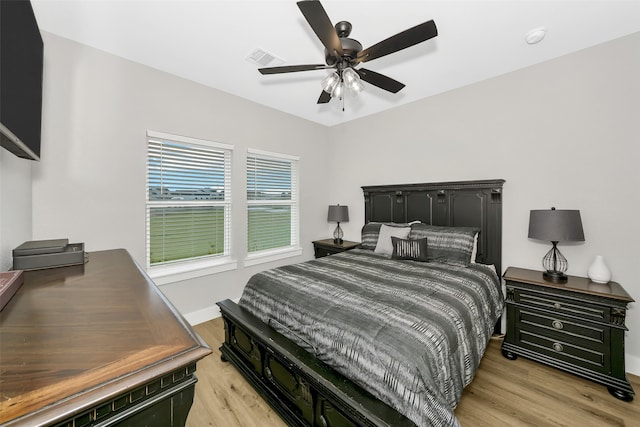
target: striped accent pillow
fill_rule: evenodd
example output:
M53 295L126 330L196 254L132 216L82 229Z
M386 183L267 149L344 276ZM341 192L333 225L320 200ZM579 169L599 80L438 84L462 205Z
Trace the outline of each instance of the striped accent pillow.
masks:
M427 239L423 238L415 240L403 239L391 236L393 247L392 259L411 260L425 262L427 261Z
M435 226L421 223L419 224L412 224L409 239L427 238L429 251L427 255L428 261L449 263L457 265L468 266L471 262L475 237L479 231L479 228L469 227L455 227Z
M361 248L366 249L374 250L377 244L380 228L382 224L375 222L369 222L363 226L361 233Z

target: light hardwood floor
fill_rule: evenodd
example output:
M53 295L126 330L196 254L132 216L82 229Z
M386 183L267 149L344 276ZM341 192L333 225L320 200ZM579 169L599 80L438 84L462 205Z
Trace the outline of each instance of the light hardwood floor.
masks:
M463 427L488 426L492 427L507 426L574 426L578 427L631 426L640 426L640 396L630 403L621 401L610 395L605 387L529 360L520 357L513 362L502 357L500 349L501 339L495 337L491 342L474 380L465 390L455 413ZM220 427L285 427L284 423L278 416L241 376L230 363L221 362L219 348L224 339L223 323L221 317L196 326L195 329L212 348L213 353L198 363L197 370L198 381L194 403L187 422L187 427L215 426ZM640 377L628 375L636 392L640 392Z

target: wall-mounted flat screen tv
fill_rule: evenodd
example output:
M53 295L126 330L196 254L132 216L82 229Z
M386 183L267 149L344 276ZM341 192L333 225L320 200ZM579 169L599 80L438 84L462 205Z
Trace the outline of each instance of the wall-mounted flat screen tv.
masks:
M0 6L0 145L20 157L40 161L42 103L43 59L43 42L30 1L26 0L16 1L7 1L1 0Z

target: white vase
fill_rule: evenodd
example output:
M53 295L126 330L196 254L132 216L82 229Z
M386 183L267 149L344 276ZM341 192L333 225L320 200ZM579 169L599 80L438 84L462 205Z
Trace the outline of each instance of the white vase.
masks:
M597 255L589 268L587 273L589 278L594 282L599 283L608 283L611 279L611 272L604 260L602 256Z

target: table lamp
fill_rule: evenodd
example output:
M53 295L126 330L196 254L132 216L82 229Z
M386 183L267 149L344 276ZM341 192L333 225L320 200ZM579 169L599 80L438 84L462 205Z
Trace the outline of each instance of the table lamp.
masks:
M333 233L334 241L335 244L343 244L343 232L340 226L340 222L349 222L348 206L343 206L339 205L329 205L328 214L328 222L337 222L337 226Z
M530 216L528 237L533 239L550 241L553 245L551 249L543 258L542 263L545 270L543 273L543 278L548 281L555 283L566 283L567 279L565 272L568 267L568 263L566 259L560 252L557 247L558 242L563 241L584 241L584 234L579 210L558 210L553 207L549 210L530 210Z

